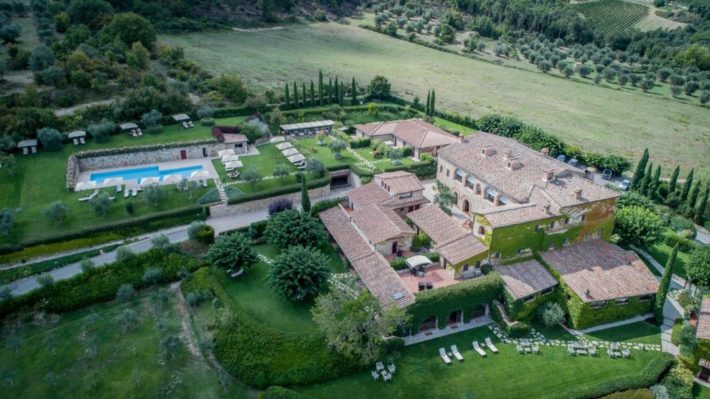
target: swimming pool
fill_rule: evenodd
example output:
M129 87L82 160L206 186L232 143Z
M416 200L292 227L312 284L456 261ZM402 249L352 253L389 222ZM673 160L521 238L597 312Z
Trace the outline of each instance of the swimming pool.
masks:
M141 179L149 177L157 177L162 181L163 177L169 175L181 175L189 178L193 172L205 169L200 165L196 165L170 169L161 169L157 166L151 166L117 170L112 171L92 173L89 178L90 180L100 184L106 179L119 177L123 179L123 181L132 180L137 180L139 183Z

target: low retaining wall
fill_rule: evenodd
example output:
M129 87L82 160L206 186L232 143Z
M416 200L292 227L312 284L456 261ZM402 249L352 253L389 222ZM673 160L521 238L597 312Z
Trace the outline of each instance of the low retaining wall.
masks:
M249 212L267 209L269 204L274 201L280 199L291 199L294 204L300 204L301 191L262 199L231 205L217 205L210 207L210 217L216 217L233 216ZM330 186L328 185L321 187L312 189L308 191L309 197L312 201L326 197L330 192Z

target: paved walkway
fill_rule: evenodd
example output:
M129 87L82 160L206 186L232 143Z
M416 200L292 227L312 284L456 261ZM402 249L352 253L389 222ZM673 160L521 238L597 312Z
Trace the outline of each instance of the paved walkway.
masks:
M247 227L254 222L267 219L268 211L265 209L244 213L238 215L207 219L206 223L213 227L216 233ZM140 237L126 246L134 253L139 253L147 251L152 247L151 238L164 233L172 243L177 243L188 239L187 231L190 225L183 225L154 232ZM0 287L0 289L9 287L13 296L21 295L39 287L36 276L29 276ZM80 261L53 270L47 273L56 281L67 279L81 273ZM116 250L90 258L95 266L101 266L116 261ZM345 196L353 187L346 187L333 190L326 196L311 200L314 204L324 200L329 200ZM300 202L296 202L295 206L300 207ZM80 249L81 252L87 249Z
M491 318L487 315L485 316L479 317L472 320L467 323L459 323L454 326L447 326L443 329L435 328L424 333L419 333L415 335L404 337L405 346L423 342L445 336L491 324L492 322Z
M654 316L651 312L646 314L640 315L627 319L609 323L605 324L599 325L585 329L579 330L569 330L572 331L576 331L579 333L587 334L598 331L613 328L635 323L643 321ZM573 335L579 335L574 333L573 333Z

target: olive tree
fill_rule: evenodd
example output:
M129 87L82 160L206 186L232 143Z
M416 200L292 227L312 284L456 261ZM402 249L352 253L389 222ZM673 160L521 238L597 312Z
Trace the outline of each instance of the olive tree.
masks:
M250 240L240 232L227 235L222 235L218 237L213 245L209 248L206 258L208 262L217 267L226 270L240 270L251 266L256 263L258 259L256 254L252 248Z
M292 301L303 301L313 298L325 287L329 275L328 260L321 252L315 249L298 246L293 246L277 257L270 268L268 274L268 282L272 289L281 296Z

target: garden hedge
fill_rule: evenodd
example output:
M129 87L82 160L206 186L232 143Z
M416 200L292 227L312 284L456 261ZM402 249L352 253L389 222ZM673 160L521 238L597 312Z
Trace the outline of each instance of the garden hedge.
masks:
M417 294L415 303L406 308L408 313L413 317L409 326L416 331L424 320L433 315L437 316L438 328L445 328L450 313L457 310L463 310L464 322L469 321L472 309L476 306L489 303L500 296L503 285L500 277L495 271L487 275L461 282L461 283L433 290L424 291Z
M32 310L56 313L71 311L96 303L113 299L119 286L123 284L132 284L136 289L148 286L143 280L143 274L147 268L160 268L163 273L162 282L172 281L178 278L178 272L182 269L193 270L198 268L201 264L195 259L178 253L156 248L143 253L137 254L125 260L94 268L68 279L59 281L7 300L0 303L0 317L5 317L18 311Z
M124 237L172 226L183 223L188 223L195 220L204 220L207 216L207 211L205 207L201 205L191 205L186 207L176 208L167 211L159 212L143 216L125 219L120 221L96 225L82 229L46 237L40 239L23 241L19 244L4 244L0 245L0 255L22 250L23 248L46 244L50 244L93 236L100 233L108 232L117 233Z
M246 384L262 389L274 385L305 385L324 381L353 373L360 370L358 364L349 360L329 349L322 335L315 333L283 332L264 325L256 321L240 309L240 304L232 301L222 286L216 273L221 273L210 268L202 268L191 275L183 285L182 289L184 293L209 289L229 311L228 318L217 326L215 333L215 355L224 368L233 376Z
M267 389L261 394L260 393L259 399L312 399L312 397L308 396L286 388L279 386L272 386Z
M299 192L301 189L301 183L296 183L292 184L252 193L244 193L238 196L229 199L228 203L231 205L277 196ZM307 188L311 189L323 187L331 183L331 178L329 175L321 178L307 180Z
M490 311L491 319L504 331L511 337L515 338L527 336L533 327L528 323L523 321L513 321L511 324L507 323L501 310L503 307L498 300L493 300L490 307Z
M554 399L592 399L613 393L648 387L655 384L664 373L673 365L674 361L673 356L667 353L661 353L658 357L652 360L642 369L636 375L628 375L608 380L592 386L570 390L550 397Z

